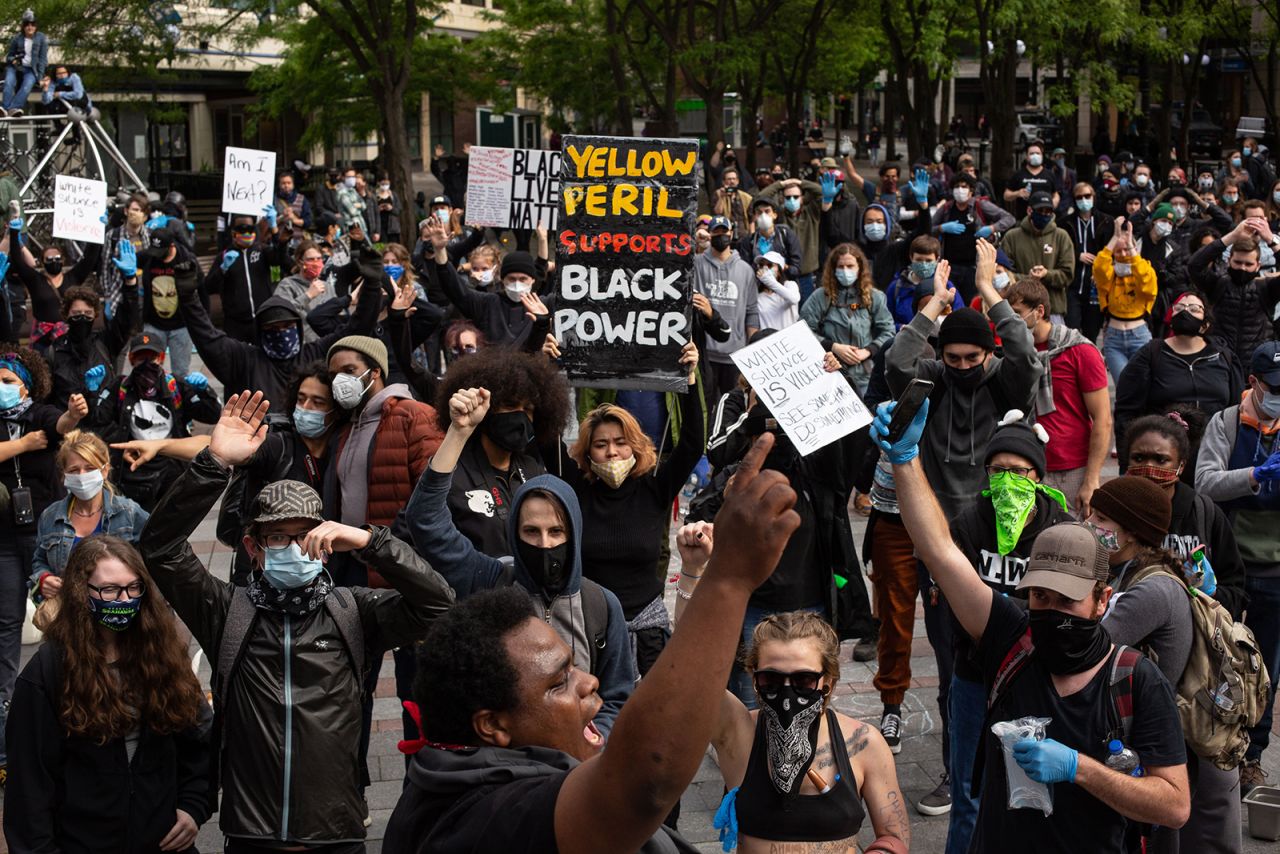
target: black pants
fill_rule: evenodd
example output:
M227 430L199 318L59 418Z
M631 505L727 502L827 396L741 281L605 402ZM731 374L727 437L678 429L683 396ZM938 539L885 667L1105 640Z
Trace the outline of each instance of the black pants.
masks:
M929 571L923 562L917 561L919 587L924 606L924 616L927 637L933 649L938 671L938 705L942 723L942 753L945 771L950 774L949 699L950 689L954 668L953 617L948 604L939 591L937 602L933 602L933 586Z
M953 265L951 269L950 280L957 290L965 306L969 305L978 294L976 286L976 267L971 265Z
M1099 306L1091 303L1087 296L1080 295L1074 285L1067 291L1067 304L1066 325L1071 328L1079 330L1090 342L1096 342L1103 323L1103 315Z
M255 841L228 836L224 840L224 854L281 854L281 848L259 844ZM305 852L314 852L314 854L365 854L366 847L364 842L347 842L330 845L319 845L307 848Z

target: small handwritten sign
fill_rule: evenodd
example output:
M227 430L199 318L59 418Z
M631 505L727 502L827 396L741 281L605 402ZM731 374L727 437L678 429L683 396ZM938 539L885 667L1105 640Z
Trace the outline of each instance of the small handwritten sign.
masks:
M264 207L273 204L275 176L276 153L228 146L225 150L222 207L227 213L262 216Z
M803 457L859 429L872 421L872 415L840 372L825 372L823 366L824 352L820 343L802 320L732 354L732 359Z
M55 175L55 192L52 236L56 238L103 245L105 228L102 218L106 209L107 186L105 181L62 175Z
M560 151L473 146L470 150L467 175L466 218L468 225L482 227L534 229L541 223L553 231L557 229L562 155Z

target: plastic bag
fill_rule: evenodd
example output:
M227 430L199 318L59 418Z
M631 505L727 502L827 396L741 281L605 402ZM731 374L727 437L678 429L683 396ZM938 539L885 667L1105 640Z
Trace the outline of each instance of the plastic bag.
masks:
M1052 718L1026 717L1011 721L993 723L991 730L1001 741L1009 793L1008 809L1039 808L1046 817L1053 813L1052 793L1047 785L1032 780L1014 759L1013 746L1024 739L1044 740L1046 728Z

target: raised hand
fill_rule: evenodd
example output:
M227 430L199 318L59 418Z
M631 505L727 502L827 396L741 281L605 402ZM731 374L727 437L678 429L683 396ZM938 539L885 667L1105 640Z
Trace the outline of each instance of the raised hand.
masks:
M699 359L699 353L695 344L690 341L685 344L682 348L679 363L687 368L689 380L688 385L693 386L696 382L696 372Z
M715 530L720 538L720 545L713 553L707 570L718 580L741 585L748 592L753 591L772 574L790 537L800 527L800 516L793 510L797 495L784 474L773 470L760 470L774 443L773 433L765 433L755 441L741 462L731 483L726 487L724 503L715 519Z
M263 214L267 222L269 229L273 231L277 230L278 216L277 208L273 205L266 205L263 209Z
M236 262L240 255L239 251L233 249L225 252L220 265L222 271L225 272Z
M896 401L887 401L880 404L877 409L875 418L871 425L870 430L873 440L886 454L889 461L894 464L905 464L918 456L918 446L927 420L930 400L926 399L908 427L899 440L891 445L887 440L893 413L898 405Z
M553 334L548 333L540 350L551 359L560 359L561 353L557 340Z
M682 526L677 532L676 543L684 570L701 569L708 561L714 549L714 523L700 521Z
M834 174L829 173L825 173L820 176L820 181L823 205L832 205L837 195L836 180Z
M909 184L914 194L917 203L922 207L926 206L928 201L929 177L927 170L921 168L917 168L914 173L914 178Z
M86 370L83 379L86 390L92 393L97 392L100 388L106 376L106 365L100 364Z
M261 391L251 393L246 389L238 394L233 394L223 406L221 415L211 434L209 449L216 459L227 465L242 465L250 459L265 439L267 432L264 422L270 405Z
M488 413L491 403L490 392L484 388L470 388L457 390L449 401L451 427L468 433L476 429Z
M535 321L540 317L549 316L549 311L538 295L531 291L520 296L520 301L525 309L525 312L529 319Z
M396 311L404 311L407 315L415 310L414 303L417 297L416 287L406 277L402 277L400 285L395 288L395 298L390 305L390 309Z
M89 407L83 395L78 393L69 396L67 412L72 415L75 420L79 421L89 414Z
M937 264L934 275L935 281L940 280L945 283L950 281L951 263L946 259L940 259Z
M325 521L307 533L300 546L301 551L313 559L326 559L336 553L358 550L366 547L371 539L371 533L367 530L347 525L334 521Z
M119 257L111 259L113 263L126 280L136 277L138 267L136 251L131 241L123 238L119 243Z
M48 447L49 443L48 436L45 431L41 429L32 431L23 435L19 440L23 445L23 453L34 451L42 450Z

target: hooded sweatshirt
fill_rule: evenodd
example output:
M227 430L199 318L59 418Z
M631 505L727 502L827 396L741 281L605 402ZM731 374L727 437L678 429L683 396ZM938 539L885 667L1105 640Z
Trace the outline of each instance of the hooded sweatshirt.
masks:
M561 751L543 747L500 748L491 746L446 750L427 746L418 752L409 767L407 784L389 822L384 843L385 850L405 854L470 854L477 851L501 851L510 854L545 854L558 850L555 835L555 806L561 788L569 772L580 763ZM696 850L674 832L662 825L637 854L692 854Z
M741 258L737 251L730 251L727 260L721 261L712 248L694 258L694 287L705 296L729 326L730 334L726 341L708 340L705 356L709 361L722 364L732 364L731 354L745 346L747 339L746 328L759 328L756 279L753 267Z
M924 314L918 314L900 332L886 355L886 378L895 397L900 396L911 380L918 377L936 382L931 398L931 410L920 444L922 466L949 520L955 517L987 485L984 464L987 443L1000 417L1012 408L1030 412L1042 367L1029 329L1004 299L988 311L1004 344L1003 355L989 359L982 379L975 389L967 391L954 387L941 360L922 357L934 325Z
M520 506L533 490L549 491L564 508L569 520L569 578L562 592L550 596L530 574L518 554L503 560L483 554L457 529L446 506L453 475L427 468L415 488L405 513L415 547L446 578L460 600L477 591L501 586L512 581L529 592L539 616L548 622L572 650L575 666L596 676L603 705L594 722L606 737L621 707L633 690L635 680L625 619L618 598L604 589L609 615L605 647L600 649L596 667L593 672L582 598L582 517L577 496L567 483L551 475L535 476L517 488L507 520L509 542L517 543Z
M1009 257L1018 275L1029 275L1031 269L1037 266L1048 268L1042 280L1050 295L1050 310L1052 314L1063 315L1066 311L1066 290L1074 278L1076 255L1070 235L1050 220L1043 231L1037 231L1028 215L1021 220L1017 227L1007 232L1001 242L1000 247Z

